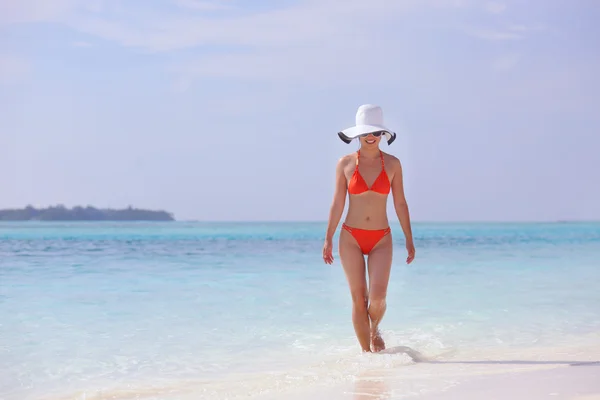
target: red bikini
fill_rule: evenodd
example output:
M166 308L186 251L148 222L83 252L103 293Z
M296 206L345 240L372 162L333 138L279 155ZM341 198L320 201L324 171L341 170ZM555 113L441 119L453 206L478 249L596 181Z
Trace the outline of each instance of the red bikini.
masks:
M356 166L352 177L348 186L348 192L351 194L360 194L368 191L372 191L383 194L389 194L391 187L389 179L385 171L385 167L384 163L383 154L380 152L381 163L382 169L379 175L374 182L370 189L359 171L359 167L360 149L357 153Z
M356 167L348 186L348 192L355 195L371 191L382 194L388 194L391 189L391 185L385 169L383 155L380 151L382 169L370 189L359 171L359 166L360 150L357 152ZM342 228L348 231L355 239L359 245L363 254L369 254L375 245L386 235L390 232L390 228L380 229L376 230L353 228L343 223Z

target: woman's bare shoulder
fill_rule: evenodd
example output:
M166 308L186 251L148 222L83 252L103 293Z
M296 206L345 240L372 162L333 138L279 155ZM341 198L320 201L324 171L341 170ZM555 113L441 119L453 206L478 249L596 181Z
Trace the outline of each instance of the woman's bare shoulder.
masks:
M384 162L391 167L400 167L401 164L399 159L395 156L391 154L384 152L382 152L384 158Z
M342 156L338 161L338 166L342 166L341 167L348 165L350 163L354 163L356 159L356 153L349 153L349 154Z

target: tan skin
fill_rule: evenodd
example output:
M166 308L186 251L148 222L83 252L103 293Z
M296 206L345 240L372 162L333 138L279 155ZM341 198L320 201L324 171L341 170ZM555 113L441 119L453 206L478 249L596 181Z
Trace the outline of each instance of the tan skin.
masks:
M385 235L365 258L354 237L347 230L341 229L339 239L339 254L349 286L353 304L352 319L356 335L363 352L377 352L386 348L379 331L379 324L386 311L386 299L393 254L392 234ZM332 240L341 218L347 195L349 199L348 211L344 222L350 227L362 229L384 229L389 226L386 208L388 195L370 191L350 196L347 189L356 165L357 153L353 152L341 158L336 165L336 182L323 249L323 258L325 263L332 264L334 260L332 253ZM408 207L404 192L401 162L393 155L383 153L385 170L391 183L391 192L396 213L406 239L407 265L413 261L415 253ZM369 188L381 172L381 164L379 144L384 136L376 137L370 134L365 137L360 137L360 151L359 170Z

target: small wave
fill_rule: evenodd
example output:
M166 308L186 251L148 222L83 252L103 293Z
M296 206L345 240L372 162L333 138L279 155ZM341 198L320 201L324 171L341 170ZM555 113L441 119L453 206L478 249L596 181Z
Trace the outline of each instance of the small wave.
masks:
M412 365L419 361L430 360L431 357L407 346L395 346L379 353L361 353L356 348L346 349L335 355L331 355L321 361L280 371L266 371L258 373L240 373L224 376L220 379L207 380L201 379L191 379L172 381L131 383L124 387L105 387L101 389L87 390L60 396L46 396L42 400L128 400L132 399L143 400L193 399L197 400L226 398L233 399L241 397L248 398L259 396L293 392L310 387L331 387L345 383L350 383L362 375L370 371L395 369Z

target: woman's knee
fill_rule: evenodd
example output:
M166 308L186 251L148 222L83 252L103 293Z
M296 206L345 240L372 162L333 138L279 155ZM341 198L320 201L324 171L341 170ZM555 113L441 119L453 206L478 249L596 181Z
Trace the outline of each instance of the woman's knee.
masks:
M352 300L354 308L358 310L367 310L368 302L369 300L366 288L363 290L356 290L352 292L351 293Z
M370 303L377 302L385 302L385 301L387 294L387 284L385 283L371 283L370 291L369 296L369 301Z
M370 313L379 313L383 312L386 308L386 301L385 297L378 297L376 298L370 298L369 300L369 304L368 309Z

